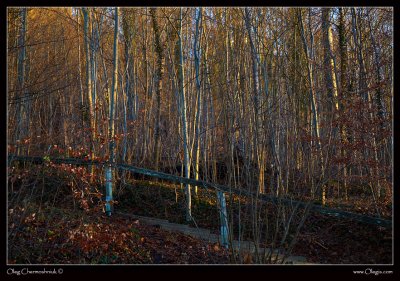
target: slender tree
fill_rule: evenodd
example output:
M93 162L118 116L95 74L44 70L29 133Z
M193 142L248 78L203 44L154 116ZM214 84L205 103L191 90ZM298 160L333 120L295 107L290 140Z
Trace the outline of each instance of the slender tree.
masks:
M162 84L163 70L163 62L164 58L163 51L163 45L161 41L160 30L157 20L157 9L151 7L150 11L155 38L155 50L157 54L156 68L155 81L156 105L155 106L156 114L155 118L154 133L155 142L154 146L154 169L157 170L159 169L159 166L161 147L160 126L161 106Z
M27 22L27 8L20 8L20 17L21 21L18 39L18 45L19 53L18 51L17 72L17 91L21 101L17 103L18 107L17 112L17 124L16 140L21 140L25 138L28 134L29 125L28 114L28 109L29 97L24 97L29 94L26 88L26 67L27 57L26 52ZM22 151L19 145L17 152L19 155Z
M196 8L195 13L196 11L196 28L193 49L194 53L195 73L196 84L197 96L197 106L195 122L196 122L195 127L195 150L196 156L195 154L194 176L197 181L199 179L200 159L201 142L200 141L201 137L200 134L201 126L201 122L203 106L202 88L200 74L201 43L200 38L201 40L202 26L202 18L203 8ZM195 188L195 193L197 196L197 185Z
M319 115L317 110L317 106L316 95L314 88L313 70L313 66L311 62L314 60L313 41L313 37L311 29L310 30L311 45L309 49L306 38L305 33L302 15L302 12L299 8L298 13L298 18L300 29L301 36L303 44L303 49L306 57L307 65L307 69L309 84L310 84L309 89L312 112L313 120L313 127L316 140L318 154L320 158L320 163L323 165L324 161L323 156L321 143L320 138L320 132ZM322 195L322 204L325 205L326 195L325 186L323 186ZM322 173L324 170L324 166L321 167ZM311 17L309 16L308 20L310 21ZM310 16L310 9L309 14Z
M114 32L113 55L113 74L110 99L110 106L109 127L109 131L108 135L109 139L109 165L107 168L106 174L107 178L106 179L107 183L106 190L106 213L111 216L111 206L110 202L112 199L112 183L113 179L112 174L111 165L115 163L115 120L114 118L115 106L114 102L117 91L118 79L118 25L118 12L119 8L117 6L114 10Z
M181 129L183 138L184 174L185 178L190 178L190 167L189 146L188 133L187 110L187 101L185 88L184 83L185 79L184 70L184 59L182 37L183 37L182 28L182 16L183 12L182 6L179 10L178 25L178 35L176 49L176 63L178 70L178 80L179 100L180 116L182 125ZM191 220L191 189L189 184L185 184L186 202L186 220L189 221Z

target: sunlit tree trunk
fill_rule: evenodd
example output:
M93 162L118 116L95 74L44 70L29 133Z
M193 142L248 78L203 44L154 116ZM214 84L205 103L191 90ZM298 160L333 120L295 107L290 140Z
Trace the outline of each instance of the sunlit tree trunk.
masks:
M92 132L93 140L96 136L97 130L97 83L98 85L97 72L98 65L97 62L98 58L97 57L97 53L100 46L100 37L99 33L100 31L99 22L96 15L96 11L94 8L91 12L91 36L92 40L90 40L91 44L90 51L91 73L92 88L91 95L91 104L90 106L92 122ZM100 20L101 22L101 17Z
M338 95L336 77L334 70L334 64L332 52L332 31L330 23L330 8L322 8L322 34L323 34L322 38L324 49L324 66L325 80L327 91L330 107L328 110L333 113L339 109L338 104Z
M90 129L90 158L94 160L95 154L95 148L94 144L95 136L95 120L94 115L95 108L92 94L93 92L93 83L92 79L93 75L91 49L89 34L91 34L91 29L92 23L91 25L90 18L88 8L82 8L83 15L84 19L84 39L86 59L86 76L87 96L89 107L89 111L86 116L88 121ZM93 182L94 172L94 166L91 166L91 175L92 173L91 179Z
M324 54L324 67L325 85L327 93L328 103L327 113L329 114L327 120L331 125L334 119L337 119L338 115L339 106L338 99L338 91L335 67L332 51L333 46L332 45L332 31L330 21L330 8L322 8L322 42ZM325 136L333 134L333 139L336 140L337 134L337 130L336 126L330 126L323 135ZM331 145L333 156L336 152L336 145ZM330 157L329 150L327 156Z

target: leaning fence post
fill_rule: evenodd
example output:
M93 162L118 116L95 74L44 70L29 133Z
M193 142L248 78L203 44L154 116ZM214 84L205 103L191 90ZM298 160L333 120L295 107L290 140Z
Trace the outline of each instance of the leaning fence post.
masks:
M112 201L112 175L111 164L109 164L106 166L105 173L106 191L106 210L106 215L111 216L111 206L110 201Z
M221 244L227 249L229 245L228 240L228 222L226 205L225 194L221 191L217 191L217 196L220 208L220 216L221 228L220 226L221 232Z

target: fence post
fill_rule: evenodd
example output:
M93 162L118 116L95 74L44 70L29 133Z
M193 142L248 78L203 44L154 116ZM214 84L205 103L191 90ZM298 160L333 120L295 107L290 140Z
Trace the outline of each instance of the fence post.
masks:
M111 206L110 201L112 201L112 175L111 164L109 164L106 166L105 173L106 191L106 210L106 215L111 216Z
M226 205L225 194L221 191L217 191L217 196L220 208L220 216L221 228L220 226L221 232L221 243L225 248L229 248L228 235L228 221Z

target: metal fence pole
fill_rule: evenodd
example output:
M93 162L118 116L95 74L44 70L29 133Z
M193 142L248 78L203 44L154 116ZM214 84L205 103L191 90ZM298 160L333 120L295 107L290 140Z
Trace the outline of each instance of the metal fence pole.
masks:
M106 190L106 215L111 216L111 206L110 201L112 201L112 175L111 164L110 164L106 166L105 172Z
M220 226L221 232L221 243L225 248L229 248L228 235L228 221L226 205L225 194L221 191L217 191L217 196L220 208L220 216L221 228Z

